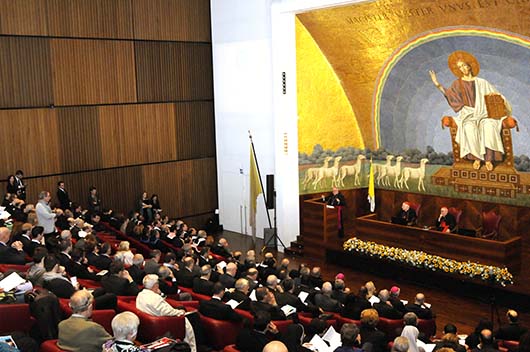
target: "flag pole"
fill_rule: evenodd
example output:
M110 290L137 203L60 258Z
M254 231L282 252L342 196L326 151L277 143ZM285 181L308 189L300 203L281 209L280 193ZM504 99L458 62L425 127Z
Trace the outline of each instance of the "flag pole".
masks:
M263 194L264 203L266 211L269 227L271 229L272 229L272 225L269 212L267 208L267 202L265 188L264 189L262 180L259 166L252 137L250 130L248 130L249 137L251 145L252 151L256 165L258 176Z

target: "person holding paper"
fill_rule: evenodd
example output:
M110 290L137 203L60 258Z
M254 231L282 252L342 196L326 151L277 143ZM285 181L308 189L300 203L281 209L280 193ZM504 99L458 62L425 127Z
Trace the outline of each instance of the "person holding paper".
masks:
M199 312L203 315L215 319L220 320L224 320L236 322L241 322L243 319L243 317L235 312L233 308L229 305L222 302L225 291L225 287L219 282L214 285L213 294L212 298L208 301L204 300L200 301Z
M271 316L269 312L265 311L258 311L255 315L254 324L252 329L247 327L243 328L239 333L236 342L236 348L241 352L251 352L262 351L265 346L271 341L281 336L277 328L271 320Z
M243 310L250 311L251 305L251 300L248 295L250 291L249 281L245 278L241 278L236 281L235 286L235 290L232 292L228 292L225 296L227 299L232 300L239 302L237 309L241 309Z
M362 350L354 346L360 342L359 329L355 324L345 323L341 328L340 333L341 343L342 343L341 347L337 348L334 352L361 352Z
M10 238L11 232L7 227L0 227L0 264L16 264L25 265L25 254L23 250L23 245L21 241L16 241L9 245L8 244Z
M260 287L255 290L255 293L257 301L253 301L251 304L251 312L255 315L260 311L266 311L270 313L272 320L286 320L286 317L284 313L279 307L276 301L274 294L265 287Z
M325 282L322 286L321 291L315 294L314 300L316 305L324 310L324 311L329 312L341 313L343 308L342 304L338 300L331 298L332 290L332 284L329 282Z

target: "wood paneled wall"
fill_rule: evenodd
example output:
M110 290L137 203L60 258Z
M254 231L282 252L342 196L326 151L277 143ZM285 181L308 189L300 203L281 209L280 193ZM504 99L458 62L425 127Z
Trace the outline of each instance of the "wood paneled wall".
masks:
M0 138L4 147L0 149L0 175L8 175L19 169L24 170L28 187L28 200L33 203L41 190L50 190L55 197L57 181L64 180L73 201L86 205L89 186L97 186L105 207L124 212L136 208L141 192L157 193L167 214L204 222L217 207L217 197L210 19L210 2L204 0L0 0L0 124Z

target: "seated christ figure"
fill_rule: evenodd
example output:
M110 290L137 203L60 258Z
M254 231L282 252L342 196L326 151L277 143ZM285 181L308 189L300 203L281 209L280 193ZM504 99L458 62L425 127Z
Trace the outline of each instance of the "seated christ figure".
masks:
M433 83L444 95L450 106L457 114L454 120L457 126L456 141L459 145L461 158L473 161L473 169L479 170L483 162L488 171L493 171L493 161L502 161L502 157L495 160L495 152L504 154L503 142L501 136L502 122L511 112L511 107L507 100L503 97L505 116L493 118L489 117L486 105L486 97L490 95L500 95L494 86L484 79L477 77L481 66L473 55L464 51L455 51L448 57L448 64L451 71L458 77L449 88L445 88L439 83L435 72L431 70L429 72Z

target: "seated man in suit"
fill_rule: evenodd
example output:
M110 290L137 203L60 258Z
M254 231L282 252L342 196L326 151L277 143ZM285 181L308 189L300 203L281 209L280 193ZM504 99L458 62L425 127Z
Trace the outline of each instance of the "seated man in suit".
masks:
M191 288L193 287L193 280L196 275L194 273L194 260L192 257L186 256L183 261L183 265L178 272L176 277L178 284L184 287Z
M415 224L417 219L417 215L414 209L411 208L409 202L403 202L400 210L396 216L392 218L392 222L395 223L401 224L410 226Z
M507 311L506 316L508 323L507 325L502 325L495 334L495 338L498 340L504 340L519 341L521 336L526 333L528 329L520 325L517 311L511 309Z
M454 216L450 213L448 212L448 208L444 206L440 210L440 214L436 222L436 229L437 231L446 232L453 232L453 231L456 227L456 220Z
M335 299L331 298L332 290L332 284L329 282L325 282L322 286L321 291L315 294L314 300L316 305L322 309L327 312L333 312L340 313L343 307L341 303Z
M213 296L213 290L214 282L210 281L211 273L211 266L207 264L201 267L201 276L193 278L193 291L197 293L209 296Z
M178 309L174 308L161 296L161 292L159 286L159 277L155 274L147 274L143 280L144 289L138 294L136 301L136 308L144 313L156 316L182 316L187 312L183 309ZM188 319L185 316L185 336L184 341L188 343L193 350L196 350L195 334L192 326Z
M26 246L25 244L24 251L31 257L33 257L36 248L39 247L45 247L42 243L42 241L44 237L44 228L41 226L35 226L31 231L31 240Z
M130 274L133 279L138 285L142 284L143 279L146 274L142 268L144 262L144 258L142 254L137 253L133 257L133 263L128 269L129 274Z
M111 264L109 270L109 274L105 276L101 279L101 283L106 292L113 293L119 296L136 296L140 291L137 285L129 273L124 267L124 263L118 260Z
M267 311L271 316L271 320L285 320L286 318L284 313L277 304L274 294L265 287L260 287L255 290L255 293L257 301L251 302L251 311L254 316L260 311Z
M421 319L432 319L434 315L430 307L428 307L425 303L425 297L423 293L419 293L415 296L415 300L414 303L410 303L405 306L406 311L415 313L418 318Z
M493 335L492 331L488 329L485 329L480 332L479 341L480 339L480 345L470 351L474 352L497 352L499 351L496 346Z
M21 241L16 241L8 245L11 233L7 227L0 227L0 264L16 264L25 265L25 254L23 250L23 245Z
M234 300L240 303L236 308L244 310L250 311L251 305L251 300L248 296L249 292L249 282L246 278L241 278L236 281L235 286L235 291L229 291L225 296L225 300Z
M271 341L277 339L276 336L280 334L275 325L271 321L271 315L266 311L259 311L255 314L255 318L253 328L245 327L239 332L236 343L236 348L241 352L251 352L262 351L265 346Z
M228 249L229 245L228 241L224 238L220 238L217 245L216 245L211 248L211 252L215 254L223 257L227 259L231 258L232 256L231 252Z
M400 288L397 286L392 286L390 291L390 295L389 300L393 307L398 310L401 314L405 314L406 310L404 305L401 301L399 297L400 293Z
M389 319L402 319L403 314L393 307L391 302L389 301L390 295L389 290L384 289L379 292L379 296L380 302L378 303L374 303L373 306L377 311L380 317L383 317Z
M241 322L243 318L232 309L232 307L222 302L225 291L225 287L219 282L214 285L212 298L209 301L205 300L200 301L199 312L204 315L208 317L220 320L226 320L236 322Z
M231 262L229 263L228 263L225 269L225 273L220 275L219 278L219 282L220 282L227 288L233 288L235 284L237 272L237 264Z
M81 290L76 292L71 296L69 305L72 309L73 313L70 318L60 322L58 328L58 340L57 345L61 348L69 351L98 352L102 351L102 345L108 340L113 338L102 326L97 323L90 321L93 309L94 299L91 293L85 290Z

